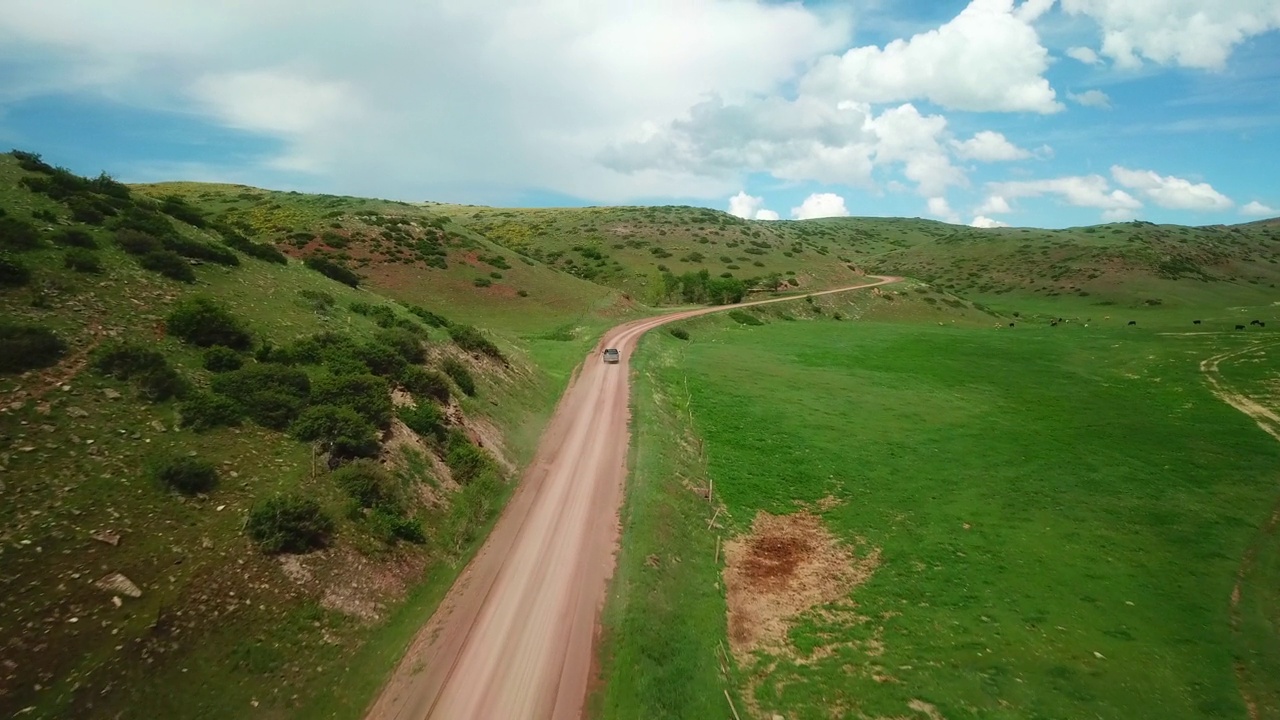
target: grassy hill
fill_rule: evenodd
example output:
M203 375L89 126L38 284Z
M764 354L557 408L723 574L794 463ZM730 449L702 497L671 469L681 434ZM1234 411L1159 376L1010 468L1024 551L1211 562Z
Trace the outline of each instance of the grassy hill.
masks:
M766 223L688 207L513 210L278 192L241 186L183 183L124 186L107 177L79 178L29 154L0 155L0 612L0 714L28 717L355 717L457 573L507 496L573 368L604 328L655 308L849 284L871 270L906 275L910 281L875 293L774 306L726 322L796 323L794 332L852 320L982 331L1061 317L1122 325L1129 316L1170 331L1201 317L1219 331L1248 318L1273 319L1279 226L1265 222L1233 227L1179 228L1133 223L1067 230L978 230L922 220L851 218Z

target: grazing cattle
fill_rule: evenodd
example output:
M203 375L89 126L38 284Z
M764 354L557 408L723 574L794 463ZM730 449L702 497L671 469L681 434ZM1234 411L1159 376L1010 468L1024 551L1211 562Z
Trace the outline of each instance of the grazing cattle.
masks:
M1198 320L1193 320L1193 325L1200 325L1202 321L1197 319Z
M1266 325L1266 323L1260 321L1258 326L1261 327L1265 327Z
M1015 327L1015 323L1011 322L1009 324L1008 322L1008 327Z
M1055 327L1058 325L1058 321L1051 321L1050 324L1051 327Z
M1134 326L1137 324L1136 321L1131 320L1126 324L1129 326Z
M1245 330L1247 326L1240 324L1238 324L1234 326L1236 330Z
M1250 322L1250 325L1255 326L1260 325L1262 321L1255 319Z

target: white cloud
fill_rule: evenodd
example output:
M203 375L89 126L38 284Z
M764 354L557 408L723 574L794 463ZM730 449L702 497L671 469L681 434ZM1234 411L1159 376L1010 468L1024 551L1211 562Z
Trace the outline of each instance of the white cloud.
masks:
M807 197L800 206L791 209L791 214L793 218L800 220L829 217L844 217L850 214L845 205L845 198L832 193L814 193Z
M975 212L980 215L1001 214L1011 213L1012 209L1005 198L999 195L991 195L977 208Z
M959 216L950 206L948 201L945 197L938 196L928 198L927 203L927 211L929 215L943 220L950 223L957 223L960 221Z
M1248 216L1263 217L1275 216L1279 213L1274 209L1256 200L1243 205L1240 209L1241 214Z
M1117 207L1105 210L1102 214L1102 220L1109 222L1122 222L1134 220L1138 217L1138 209L1123 207Z
M1028 2L1016 13L1012 0L973 0L957 17L936 29L884 45L852 48L841 55L821 58L801 82L801 93L860 102L888 103L925 99L947 108L974 111L1026 111L1049 114L1063 109L1048 81L1042 76L1049 64L1049 56L1031 23L1050 3Z
M1203 210L1223 210L1232 206L1234 202L1207 183L1193 183L1185 179L1172 176L1162 176L1152 171L1132 170L1117 165L1111 168L1112 176L1119 184L1139 192L1159 206L1170 209Z
M500 0L389 0L380 3L228 0L214 3L158 3L153 0L77 1L9 0L0 16L0 67L36 68L19 83L4 79L0 99L64 92L90 93L139 108L183 113L267 136L282 150L262 159L261 168L307 169L329 191L400 197L497 201L531 187L602 201L657 195L725 197L741 185L731 173L694 174L656 170L621 172L601 165L600 152L617 141L642 135L646 124L666 125L713 92L734 100L771 93L797 77L814 57L848 47L848 12L750 0L639 0L627 4L540 0L514 4Z
M743 190L736 195L730 198L728 212L732 215L745 219L768 220L778 220L779 216L777 212L763 208L764 198L747 195Z
M1090 65L1099 64L1101 60L1097 53L1093 49L1086 47L1072 47L1066 50L1066 55L1082 63Z
M978 215L971 221L970 226L978 228L998 228L1009 227L1010 224L981 215Z
M1141 202L1123 190L1111 188L1106 178L1099 175L1073 176L1041 180L999 182L989 184L987 189L991 195L998 195L1005 199L1012 198L1039 197L1047 195L1056 196L1070 205L1079 207L1096 208L1104 211L1104 217L1110 219L1120 215L1131 218L1143 207Z
M1247 39L1280 27L1280 4L1272 0L1215 0L1208 2L1193 0L1062 0L1062 7L1068 14L1089 16L1097 22L1103 34L1101 53L1123 68L1137 68L1145 59L1156 63L1206 69L1222 69L1234 48Z
M1023 159L1031 157L1032 153L1013 144L1003 134L992 131L982 131L975 134L973 138L962 142L958 141L951 141L956 153L959 157L987 162L1009 161Z
M1078 94L1074 93L1068 92L1067 96L1069 100L1083 106L1107 109L1111 107L1109 96L1101 90L1091 89Z

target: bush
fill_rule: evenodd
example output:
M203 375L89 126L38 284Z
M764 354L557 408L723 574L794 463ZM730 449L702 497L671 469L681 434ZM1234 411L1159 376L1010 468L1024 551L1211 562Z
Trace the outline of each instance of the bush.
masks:
M393 407L387 382L382 378L367 374L359 375L332 375L321 378L314 383L311 393L312 403L339 406L349 408L370 423L378 427L385 427L390 423Z
M12 373L48 367L57 363L67 351L67 344L51 330L38 326L0 322L0 372Z
M394 348L375 342L367 342L354 348L354 357L367 366L371 372L382 377L391 378L399 377L404 371L408 364L403 357Z
M32 274L29 268L16 260L0 255L0 287L19 287L27 285L30 281Z
M492 466L492 461L486 452L472 444L465 434L459 430L453 429L448 434L446 456L445 460L451 471L454 480L460 484L465 484L476 478Z
M215 345L206 350L203 356L203 365L206 370L217 373L239 370L244 364L244 357L230 348L220 345Z
M249 417L262 426L279 430L287 428L307 405L310 392L310 381L305 372L294 368L276 364L256 364L243 367L239 370L215 375L212 381L213 390L234 400L242 406Z
M189 263L176 253L167 249L142 255L139 259L139 263L142 267L174 280L190 284L195 282L196 276Z
M743 325L752 326L759 326L764 324L759 318L743 310L732 310L727 314L731 319Z
M0 217L0 247L15 250L29 250L38 248L42 244L38 229L32 223L13 217Z
M400 384L409 392L417 397L434 399L442 403L447 403L451 394L448 378L440 372L427 370L414 364L406 367L399 377Z
M339 469L332 474L332 478L337 487L363 508L383 508L398 512L401 505L393 477L372 460L357 460Z
M214 464L206 460L186 455L172 455L158 458L152 462L151 472L153 479L165 488L186 495L209 492L217 485L218 477Z
M677 326L670 326L668 330L669 334L680 340L686 341L690 339L690 334L685 328Z
M360 278L356 273L346 266L321 256L312 256L305 259L304 264L308 267L332 279L355 288L359 286Z
M240 262L239 257L228 248L177 236L164 239L163 244L165 249L176 253L181 256L210 262L226 266L238 266Z
M436 404L422 399L413 407L403 407L398 409L397 414L401 421L418 435L441 441L445 440L447 422L443 412Z
M127 253L140 256L163 250L163 245L159 239L151 235L133 229L122 229L115 232L114 243Z
M448 327L448 332L452 340L461 348L469 352L486 355L501 361L506 362L499 348L474 327L469 325L455 324Z
M224 346L233 350L246 350L252 345L252 337L241 320L236 317L224 305L207 298L190 298L180 303L166 318L166 328L169 333L190 344L200 347Z
M473 286L483 288L492 286L492 281L488 278L484 277L478 277L473 280Z
M477 388L474 379L469 369L464 363L453 357L446 357L441 364L441 368L445 374L449 376L463 393L468 396L475 396Z
M170 195L163 198L160 211L174 218L198 228L204 228L208 223L201 212L187 203L183 198L175 195Z
M371 532L380 540L386 544L394 544L398 539L417 544L426 543L426 537L419 520L379 509L371 513L369 525Z
M327 546L335 530L335 523L315 500L297 495L279 495L258 504L251 510L246 527L248 534L265 553L302 553Z
M73 247L64 254L63 263L65 268L78 272L92 274L101 273L103 269L100 258L95 252L79 247Z
M306 289L298 290L298 295L306 301L308 307L318 314L325 315L329 315L336 305L336 299L329 293L322 291L315 291Z
M188 428L195 432L202 432L219 427L232 427L240 425L243 418L243 410L233 401L225 397L204 393L198 393L189 397L178 406L181 427Z
M227 245L251 257L278 264L287 264L288 258L273 246L268 244L255 243L229 227L219 227L218 231Z
M421 307L415 306L407 306L407 309L413 314L417 316L430 326L440 328L447 328L452 324L447 318Z
M189 382L174 368L166 363L165 365L139 375L134 378L134 382L143 398L153 402L160 402L174 398L184 398L190 391L191 387Z
M423 345L421 333L404 327L393 327L380 330L373 338L373 343L391 348L407 362L415 364L425 361L425 351Z
M97 249L98 243L89 232L79 229L66 229L54 237L54 243L67 247L73 247L91 249Z
M319 442L325 450L337 457L347 458L370 457L376 455L379 449L379 438L377 430L372 424L352 408L332 405L312 405L302 412L289 428L289 433L299 440Z

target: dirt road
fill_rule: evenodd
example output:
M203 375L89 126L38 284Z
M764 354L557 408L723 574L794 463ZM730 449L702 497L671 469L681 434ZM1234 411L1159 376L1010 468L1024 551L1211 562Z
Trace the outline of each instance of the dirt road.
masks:
M516 492L487 541L414 642L367 715L367 720L578 719L583 707L592 664L595 627L613 565L628 446L629 358L639 338L647 331L670 322L737 307L797 299L793 297L678 312L623 324L609 331L569 385ZM622 362L614 366L601 363L598 352L605 347L619 348ZM880 276L878 282L816 293L822 295L898 282L900 278Z

